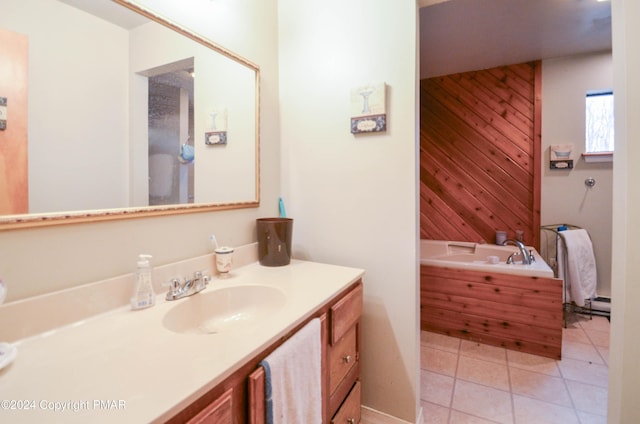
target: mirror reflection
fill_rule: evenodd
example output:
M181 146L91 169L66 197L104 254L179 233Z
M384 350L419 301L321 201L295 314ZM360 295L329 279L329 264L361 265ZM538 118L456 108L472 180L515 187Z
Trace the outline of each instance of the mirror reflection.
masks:
M33 214L52 214L71 211L96 211L131 208L137 211L166 207L174 212L180 205L237 206L258 205L257 124L258 69L250 63L216 50L216 46L192 34L184 34L108 0L2 0L3 12L0 17L0 98L7 99L5 128L0 131L0 215Z

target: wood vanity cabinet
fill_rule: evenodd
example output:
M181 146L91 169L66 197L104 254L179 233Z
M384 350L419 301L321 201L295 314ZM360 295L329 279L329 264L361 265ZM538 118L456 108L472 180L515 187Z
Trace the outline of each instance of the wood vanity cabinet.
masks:
M363 289L361 283L357 287L342 297L329 308L329 342L327 346L327 370L324 374L328 380L328 404L328 416L332 419L324 421L339 424L356 424L360 422L360 388L359 377L360 373L359 352L359 325L363 302Z
M222 395L207 406L194 417L187 422L189 424L233 424L233 401L232 399L233 389L229 389Z
M321 318L323 389L323 423L328 424L358 424L360 420L360 400L359 327L363 301L363 283L359 280L312 314L309 318L268 348L246 363L223 382L212 388L207 393L169 420L168 423L210 424L261 424L265 423L264 394L264 372L258 363L314 318Z

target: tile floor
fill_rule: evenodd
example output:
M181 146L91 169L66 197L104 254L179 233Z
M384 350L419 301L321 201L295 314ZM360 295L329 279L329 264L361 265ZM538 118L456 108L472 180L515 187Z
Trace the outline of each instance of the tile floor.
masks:
M477 424L490 423L521 424L606 424L608 369L609 323L605 317L593 316L593 320L574 314L563 331L563 359L559 361L428 332L421 332L421 396L425 423Z

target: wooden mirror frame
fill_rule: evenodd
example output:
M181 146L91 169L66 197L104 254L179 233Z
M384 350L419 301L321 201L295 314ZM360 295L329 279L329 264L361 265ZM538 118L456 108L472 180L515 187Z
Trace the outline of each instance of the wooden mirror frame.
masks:
M260 203L260 73L258 65L253 63L231 51L182 26L143 7L128 0L113 0L114 2L135 12L221 54L255 71L255 85L256 89L255 100L256 125L255 132L255 200L239 202L190 204L184 205L169 205L81 211L10 215L0 216L0 231L34 228L51 226L76 224L151 217L228 210L259 207Z

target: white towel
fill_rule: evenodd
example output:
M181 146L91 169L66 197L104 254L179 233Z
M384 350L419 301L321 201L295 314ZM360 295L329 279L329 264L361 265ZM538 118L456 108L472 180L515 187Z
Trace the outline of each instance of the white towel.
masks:
M154 154L149 157L149 195L153 197L168 197L171 193L173 181L174 157L167 154Z
M322 424L321 338L320 325L320 320L316 318L311 321L265 359L261 364L265 369L266 376L267 414L267 423L280 424ZM272 412L272 422L270 416Z
M596 291L597 277L595 257L593 251L593 247L589 236L586 230L581 229L561 231L558 246L558 267L559 277L564 279L565 284L568 288L569 298L564 300L567 302L573 301L577 305L581 307L585 305L585 299L592 299L596 297Z

